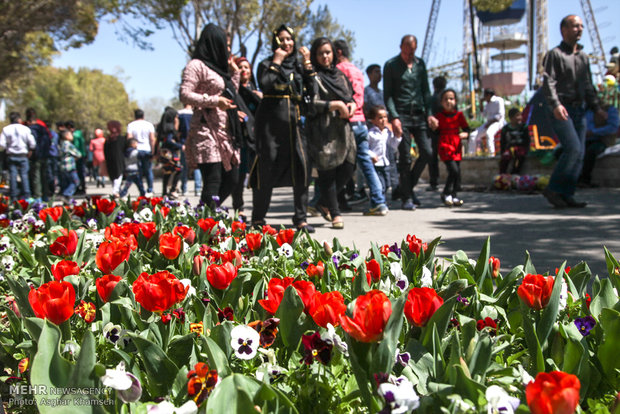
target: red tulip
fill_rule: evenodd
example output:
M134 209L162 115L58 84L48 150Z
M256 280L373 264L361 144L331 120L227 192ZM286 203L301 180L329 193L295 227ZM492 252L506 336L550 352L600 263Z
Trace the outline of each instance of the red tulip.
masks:
M407 235L406 240L409 246L409 250L413 253L417 255L419 255L421 250L422 250L426 251L427 247L427 243L422 243L422 240L418 238L414 235Z
M222 262L222 263L227 262L228 262L232 263L235 267L240 268L243 263L243 259L240 252L237 250L229 250L221 254L220 258Z
M234 233L238 231L244 232L246 230L247 224L243 222L237 221L233 221L231 225L231 232Z
M198 226L205 232L211 232L212 228L218 223L212 218L207 218L205 219L199 219L197 223Z
M580 399L580 381L575 375L569 374L559 371L555 371L548 373L542 372L537 375L534 381L529 383L526 387L526 397L528 406L533 414L570 414L574 413Z
M346 312L346 307L344 304L344 299L341 293L337 291L324 293L316 292L314 296L312 305L310 306L309 313L317 325L326 328L328 323L330 323L334 326L338 326L340 322L340 317Z
M523 280L517 291L518 295L525 304L531 308L539 310L547 306L552 292L554 282L554 278L550 276L548 278L541 275L527 274Z
M367 270L367 277L369 280L369 286L370 284L370 280L375 283L380 281L381 276L381 272L380 265L375 259L371 259L370 261L366 262Z
M51 266L51 270L52 274L57 281L63 280L65 276L74 275L79 275L80 267L75 262L67 260L61 260L61 261Z
M70 256L74 254L77 248L78 238L77 234L74 230L70 230L62 229L61 231L63 235L57 238L50 246L50 253L57 256Z
M226 289L230 285L232 281L237 275L237 270L233 264L229 262L227 262L221 265L212 264L207 267L206 271L206 275L207 279L212 286L217 289L222 290Z
M290 277L286 277L282 279L276 278L271 279L268 284L267 299L262 299L257 302L268 312L272 314L276 313L282 300L285 289L292 284L304 304L304 310L307 312L310 308L312 304L316 290L313 283L308 281L294 281L294 279Z
M138 229L135 235L137 238L137 232L141 232L146 239L150 239L157 231L156 223L152 222L145 222L143 223L139 223L137 226Z
M112 200L100 198L99 198L95 200L95 204L97 208L97 210L106 215L110 215L114 210L116 207L116 202Z
M151 312L162 312L167 310L177 303L185 298L189 287L184 287L182 283L173 275L166 271L161 271L151 275L144 272L136 279L132 286L136 301L143 307Z
M49 215L52 221L56 222L61 217L64 210L64 208L60 206L55 206L57 207L51 207L42 209L39 213L39 217L42 221L46 221L46 219Z
M190 245L194 243L196 236L196 235L193 229L187 226L176 226L173 232L176 235L178 235L184 239L184 241Z
M359 297L356 300L352 319L345 314L340 317L340 321L343 328L350 336L359 341L368 343L378 341L382 339L384 329L391 315L392 311L391 303L388 297L382 292L378 290L373 290Z
M500 265L500 261L499 259L492 256L489 259L489 264L491 265L492 269L492 276L493 278L497 278L499 274Z
M182 238L179 236L168 232L161 235L159 239L159 250L162 255L166 258L170 260L174 260L179 256L182 246Z
M29 301L36 317L41 318L45 318L58 325L69 319L73 314L76 295L73 285L64 281L52 281L42 285L37 289L31 289L28 296Z
M259 249L261 245L263 235L259 233L248 233L245 238L247 244L250 251L255 251Z
M324 271L324 265L322 261L320 261L315 265L310 263L306 269L306 273L307 273L309 277L318 277L319 279L323 277Z
M422 287L423 288L412 288L409 292L405 305L404 310L405 315L411 324L420 327L424 327L435 312L436 310L440 308L444 301L436 292L434 289Z
M278 233L276 237L277 244L281 246L286 243L288 244L292 244L295 232L293 229L281 229Z
M277 231L271 226L266 224L262 226L262 230L261 230L263 234L268 234L273 236L277 234Z
M116 285L122 278L119 276L108 274L96 279L96 288L98 293L100 297L104 302L108 302L111 294L114 289Z
M97 251L96 258L96 264L103 274L112 273L122 262L128 259L131 252L131 248L129 244L117 239L113 239L102 242Z
M136 250L138 248L137 237L137 224L133 223L126 223L120 226L112 222L105 230L105 240L117 239L123 242L128 244L132 250Z

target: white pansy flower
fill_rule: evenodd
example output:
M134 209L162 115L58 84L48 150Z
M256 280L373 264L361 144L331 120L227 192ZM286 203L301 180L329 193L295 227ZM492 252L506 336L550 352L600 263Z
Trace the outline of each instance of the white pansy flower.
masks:
M106 374L100 378L103 385L115 389L119 398L126 403L138 401L142 394L142 389L139 380L131 373L125 371L125 364L122 360L115 369L106 369Z
M5 253L9 251L11 247L11 243L9 238L5 235L3 235L0 239L0 253ZM46 244L42 242L39 242L44 246L46 246Z
M562 279L562 283L559 301L559 305L560 309L562 309L566 308L568 295L568 286L563 277Z
M415 391L413 385L406 377L402 376L396 378L391 375L389 381L379 385L378 392L385 400L390 413L395 414L407 413L419 407L419 397Z
M285 256L285 257L289 258L293 256L293 248L287 243L283 243L278 250L278 254L281 256Z
M193 400L189 400L180 407L177 407L169 401L163 401L158 404L154 404L148 405L147 413L152 414L194 414L198 412L198 408L196 404Z
M97 220L93 218L89 218L86 223L87 225L90 229L95 230L97 229Z
M433 280L431 272L426 266L422 266L422 274L420 282L421 282L421 287L432 287Z
M406 290L409 286L409 282L402 270L401 264L398 262L391 262L390 265L390 270L395 279L395 283L398 288L402 291Z
M26 232L28 229L28 225L23 221L19 219L13 221L13 223L11 227L11 231L13 234L17 234Z
M511 396L502 388L496 385L491 385L486 389L485 397L487 400L487 414L513 414L520 404L520 399Z
M151 209L149 208L144 208L138 212L134 213L134 218L139 221L144 222L149 222L153 220L153 213Z
M181 206L176 207L175 212L181 217L186 217L188 214L186 207L183 205L179 205Z
M260 335L256 330L246 325L239 325L231 330L231 341L230 343L237 357L241 359L248 360L254 358L256 355L260 340Z
M336 332L334 327L331 323L327 323L327 332L323 332L321 335L321 339L326 342L333 345L344 355L348 357L349 356L348 351L348 346L339 336Z
M6 256L2 257L1 261L2 269L6 271L12 271L15 265L15 262L12 256Z

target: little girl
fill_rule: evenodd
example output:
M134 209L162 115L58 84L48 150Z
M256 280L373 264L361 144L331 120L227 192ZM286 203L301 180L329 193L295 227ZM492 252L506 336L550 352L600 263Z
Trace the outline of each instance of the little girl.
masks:
M384 195L391 181L389 171L388 146L393 149L397 149L403 137L395 137L393 133L387 128L388 120L388 114L384 106L372 106L368 114L371 126L369 130L369 134L368 141L369 149L368 153L373 163L382 186Z
M468 137L470 129L466 120L462 112L456 110L457 99L455 90L449 88L444 90L440 96L440 102L443 110L435 115L438 121L438 128L439 140L438 151L440 159L445 163L448 173L448 175L443 193L441 195L441 199L446 206L462 206L463 200L459 199L456 192L460 185L461 178L460 173L460 160L462 159L461 140Z

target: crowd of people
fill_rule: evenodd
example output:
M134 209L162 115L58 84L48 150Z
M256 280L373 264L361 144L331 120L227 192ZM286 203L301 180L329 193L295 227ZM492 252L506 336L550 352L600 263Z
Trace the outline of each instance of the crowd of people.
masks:
M272 32L272 55L260 62L255 77L248 59L230 55L230 40L225 31L212 23L205 26L183 72L179 95L184 109L166 108L157 127L145 120L143 110L135 110L134 120L126 126L126 136L119 121L108 121L107 133L98 127L87 146L82 132L71 122L57 122L54 132L29 109L24 120L18 112L10 113L11 124L3 129L0 139L10 177L10 196L48 200L57 192L66 198L84 192L87 175L101 188L109 176L115 197L123 197L134 184L141 195L154 195L153 161L160 163L163 178L161 194L172 198L185 194L191 172L201 201L215 208L231 195L233 208L243 216L243 188L252 187L252 226L265 225L274 187L293 187L293 226L313 232L307 221L308 214L321 215L336 229L344 228L342 211L350 209L350 204L368 200L366 215L385 216L388 212L387 193L406 210L413 210L421 204L414 190L424 169L429 166L429 191L438 190L439 160L444 163L448 174L440 199L445 206L462 206L460 163L464 154L499 155L499 172L520 173L530 146L530 137L518 108L509 108L506 123L504 101L491 89L484 89L484 123L472 132L464 114L458 110L458 95L442 76L434 78L432 95L425 62L415 55L418 40L412 35L402 36L399 53L381 66L373 63L365 70L370 84L364 87L364 73L350 61L350 51L346 41L318 37L309 48L298 45L294 31L284 24ZM547 59L543 89L556 120L554 124L564 150L545 196L556 207L583 207L572 197L586 151L597 155L602 147L597 140L587 144L580 138L565 139L573 124L580 128L585 103L590 107L591 135L599 133L601 118L617 130L617 110L601 109L589 77L563 74L553 59L562 59L554 49ZM570 15L562 22L563 47L574 46L579 38ZM579 89L565 90L562 76L578 76ZM595 155L588 156L581 179L588 184ZM314 198L307 196L314 176Z

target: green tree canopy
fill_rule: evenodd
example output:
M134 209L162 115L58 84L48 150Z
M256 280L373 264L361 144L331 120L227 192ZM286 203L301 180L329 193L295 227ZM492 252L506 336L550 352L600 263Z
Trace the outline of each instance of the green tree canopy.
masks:
M56 68L47 66L36 69L31 81L18 90L11 92L7 100L7 111L15 110L23 113L27 107L33 107L37 112L38 117L52 122L73 120L78 128L82 129L87 135L92 134L95 128L99 127L104 128L109 120L118 120L125 126L133 117L133 111L136 107L136 103L129 101L128 95L122 83L116 76L105 74L98 70L80 68L77 72L71 68Z
M78 47L94 40L98 29L97 20L100 16L99 0L65 0L61 1L39 0L1 0L0 5L0 70L0 86L7 86L2 84L7 80L16 78L39 65L49 63L53 51L63 48Z
M291 0L287 1L273 0L109 0L108 11L115 16L122 27L123 32L143 48L151 47L147 38L157 30L168 26L172 29L175 38L180 47L189 54L204 25L210 22L217 24L231 34L233 51L248 57L253 64L262 56L270 52L271 38L271 30L284 23L293 28L299 35L299 44L307 44L315 37L321 35L337 38L343 38L349 42L352 50L355 45L352 32L343 28L331 15L327 6L319 6L315 12L311 7L313 0ZM253 51L249 50L250 45L255 45ZM145 24L135 24L140 21Z

